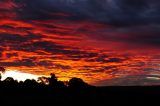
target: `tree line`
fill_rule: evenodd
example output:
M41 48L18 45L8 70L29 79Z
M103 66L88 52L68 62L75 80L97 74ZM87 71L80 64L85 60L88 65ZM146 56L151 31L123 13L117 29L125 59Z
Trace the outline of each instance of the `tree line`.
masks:
M73 88L74 89L85 89L89 87L90 87L92 86L88 84L81 79L79 78L75 78L75 77L70 79L69 81L59 81L56 76L56 75L52 73L51 72L50 77L39 77L38 80L30 79L26 79L25 81L21 81L19 82L11 77L7 77L6 79L2 81L1 78L2 80L2 76L0 73L0 88L26 88L24 89L29 88L44 88L59 89Z

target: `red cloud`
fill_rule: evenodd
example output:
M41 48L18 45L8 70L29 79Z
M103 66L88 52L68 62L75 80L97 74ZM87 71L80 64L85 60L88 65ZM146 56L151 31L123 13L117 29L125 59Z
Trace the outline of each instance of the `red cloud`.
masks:
M17 4L12 1L14 0L3 0L1 1L0 2L0 9L10 10L18 6L17 5Z
M30 19L24 20L17 18L20 17L18 13L14 11L14 8L17 8L17 4L16 4L10 0L5 1L1 1L0 4L1 5L0 10L1 14L0 15L0 51L1 49L0 58L0 65L7 66L8 69L19 70L35 74L41 74L48 75L53 72L59 76L61 80L67 80L71 77L79 77L91 83L98 81L122 77L132 75L142 74L146 73L145 68L149 67L154 68L150 66L146 66L142 63L150 62L150 57L148 56L144 57L136 53L137 51L133 50L130 52L126 51L115 50L120 47L120 44L124 46L123 41L122 44L117 40L113 40L112 37L118 35L123 37L124 36L117 32L113 32L113 27L112 26L96 22L85 20L72 20L66 19L72 15L70 14L62 13L58 13L48 14L51 16L50 19L43 19L41 20L35 19L34 20ZM64 18L57 19L53 18L56 16ZM127 48L125 44L126 49Z

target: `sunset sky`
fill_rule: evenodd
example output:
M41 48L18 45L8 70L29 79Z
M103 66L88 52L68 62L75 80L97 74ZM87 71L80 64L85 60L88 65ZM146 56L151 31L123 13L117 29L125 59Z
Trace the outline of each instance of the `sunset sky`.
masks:
M60 80L67 80L73 77L81 78L90 84L107 86L108 85L160 85L160 10L160 0L0 0L0 66L4 67L8 70L13 70L36 75L50 75L50 73L55 73Z

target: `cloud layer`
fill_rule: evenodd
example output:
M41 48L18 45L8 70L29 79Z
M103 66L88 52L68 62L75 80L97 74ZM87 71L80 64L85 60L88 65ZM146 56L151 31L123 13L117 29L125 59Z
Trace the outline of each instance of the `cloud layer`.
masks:
M157 0L136 0L132 1L124 0L0 0L0 42L0 66L3 66L9 69L18 70L35 74L40 74L49 75L49 73L54 72L62 80L66 80L72 77L80 77L90 83L106 85L108 80L113 83L115 79L123 79L125 76L124 84L130 76L134 76L141 75L145 79L149 77L151 73L158 73L159 69L159 64L158 64L160 56L158 54L160 42L159 41L159 30L160 24L159 20L160 16L159 12L160 2ZM144 79L140 82L143 86ZM138 77L132 79L133 82ZM148 84L152 82L151 80Z

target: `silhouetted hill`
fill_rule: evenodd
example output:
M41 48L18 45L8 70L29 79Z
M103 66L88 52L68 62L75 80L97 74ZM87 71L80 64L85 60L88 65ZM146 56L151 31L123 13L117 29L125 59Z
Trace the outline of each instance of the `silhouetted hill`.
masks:
M128 87L123 86L123 87L119 86L105 87L98 87L92 86L86 83L81 79L77 78L73 78L69 81L67 85L65 85L63 81L58 81L55 75L51 73L51 77L47 78L40 78L39 82L32 80L27 79L27 80L23 82L19 82L15 80L12 78L7 78L3 81L0 81L0 98L1 96L0 104L7 105L34 105L32 104L45 106L47 105L51 106L58 105L75 105L75 106L79 105L83 106L87 105L91 106L93 105L102 106L102 105L106 106L110 104L117 104L115 105L124 104L128 104L126 105L134 104L136 105L145 104L149 102L154 103L156 103L160 97L160 86L149 86L151 87L143 86L144 87L136 86Z

